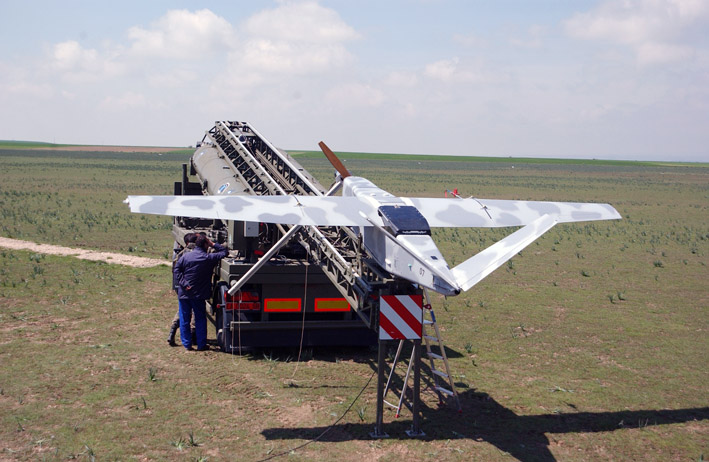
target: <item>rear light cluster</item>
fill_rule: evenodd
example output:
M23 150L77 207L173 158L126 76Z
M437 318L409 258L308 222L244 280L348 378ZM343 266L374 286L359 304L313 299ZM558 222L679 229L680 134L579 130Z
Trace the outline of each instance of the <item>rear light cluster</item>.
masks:
M233 296L226 292L225 296L226 310L260 310L261 306L258 292L238 291Z

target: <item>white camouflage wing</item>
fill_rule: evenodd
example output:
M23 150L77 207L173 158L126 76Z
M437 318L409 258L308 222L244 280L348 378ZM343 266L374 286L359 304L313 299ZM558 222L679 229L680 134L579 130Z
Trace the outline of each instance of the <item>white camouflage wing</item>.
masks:
M545 215L553 217L558 223L615 219L622 218L613 207L607 204L589 203L554 202L481 199L412 198L402 198L407 204L415 206L426 219L431 227L502 227L523 226L531 223Z
M463 291L467 291L484 278L553 227L557 223L553 216L544 215L541 217L480 252L452 269L451 272L456 282Z
M283 195L279 196L128 196L125 202L129 204L131 212L162 215L289 224L321 226L372 226L371 222L363 216L377 217L376 209L370 203L351 196L304 196ZM545 215L553 216L557 223L614 219L620 219L618 212L609 204L475 199L415 198L401 198L406 204L415 206L425 218L431 227L501 227L524 226Z
M361 215L360 211L371 212L372 206L354 197L341 197L279 195L281 196L128 196L125 202L129 204L131 212L160 215L273 223L311 226L371 226L370 222Z

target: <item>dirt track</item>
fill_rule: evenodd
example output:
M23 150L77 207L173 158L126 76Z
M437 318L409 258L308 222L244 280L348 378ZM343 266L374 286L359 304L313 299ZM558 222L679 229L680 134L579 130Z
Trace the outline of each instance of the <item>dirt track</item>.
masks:
M96 146L80 145L78 146L44 147L32 148L33 149L42 150L65 151L77 151L100 152L133 152L156 153L161 153L179 150L186 148L174 147L152 147L130 146Z
M78 249L47 244L37 244L32 242L2 237L0 237L0 247L18 250L28 250L40 253L54 255L73 256L80 259L96 261L100 261L134 267L151 267L170 264L167 260L163 260L113 253L82 249Z

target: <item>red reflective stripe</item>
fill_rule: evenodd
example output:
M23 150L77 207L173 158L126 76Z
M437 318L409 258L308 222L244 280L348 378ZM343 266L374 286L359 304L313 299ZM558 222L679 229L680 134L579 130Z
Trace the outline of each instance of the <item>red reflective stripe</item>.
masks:
M400 317L416 334L420 336L422 331L421 326L421 320L414 317L405 305L399 301L399 299L395 296L386 296L386 301L392 308ZM420 306L419 300L415 300L414 296L410 297Z

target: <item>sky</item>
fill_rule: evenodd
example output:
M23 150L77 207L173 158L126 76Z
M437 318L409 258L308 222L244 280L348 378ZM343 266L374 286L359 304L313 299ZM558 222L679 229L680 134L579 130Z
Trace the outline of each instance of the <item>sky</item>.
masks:
M276 146L290 150L315 150L322 139L335 151L491 156L620 159L709 162L709 0L483 0L152 1L1 0L0 5L0 139L85 144L169 146L193 146L217 120L247 121Z

